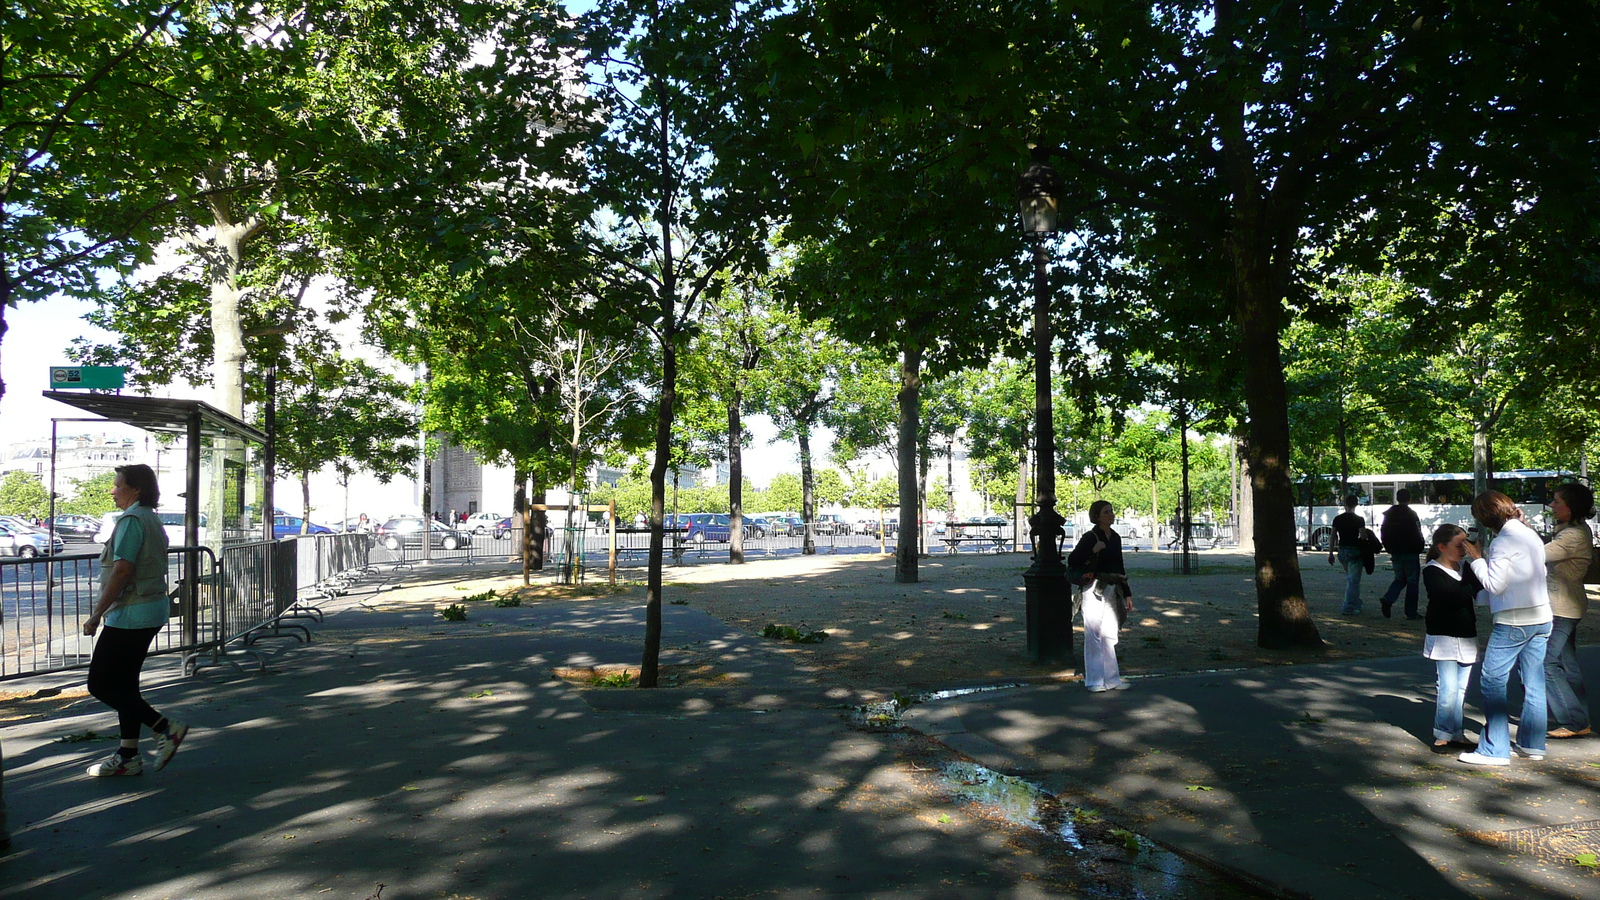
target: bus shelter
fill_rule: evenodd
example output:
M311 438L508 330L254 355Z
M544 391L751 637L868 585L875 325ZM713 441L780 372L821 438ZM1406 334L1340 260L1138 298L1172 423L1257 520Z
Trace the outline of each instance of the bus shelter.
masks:
M134 426L181 446L185 462L183 469L183 548L209 547L215 553L227 545L273 539L271 480L268 476L270 441L265 433L202 401L47 390L43 395L106 420ZM183 582L186 588L180 601L187 612L197 609L198 550L183 554ZM53 422L51 454L54 460L56 451ZM56 488L51 484L52 507ZM174 492L163 486L169 496Z
M261 431L202 401L133 396L47 391L43 395L109 421L131 425L169 440L181 440L185 462L183 486L183 545L220 547L235 543L273 538L266 464L268 437ZM51 453L56 453L53 434Z

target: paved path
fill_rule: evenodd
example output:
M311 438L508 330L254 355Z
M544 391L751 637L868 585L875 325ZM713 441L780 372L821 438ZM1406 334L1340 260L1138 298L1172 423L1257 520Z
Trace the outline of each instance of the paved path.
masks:
M265 675L217 670L183 680L170 660L154 663L145 684L156 706L183 714L197 726L171 768L136 779L86 779L81 773L113 743L56 743L60 736L115 729L113 716L87 697L4 726L5 786L18 851L0 862L0 898L670 898L737 897L1008 898L1108 896L1099 872L1126 862L1065 866L1036 840L963 813L905 764L906 736L854 729L836 706L842 698L760 642L688 607L667 606L665 664L710 660L729 679L720 686L655 691L577 691L552 669L637 663L643 611L620 599L496 609L476 603L467 622L445 624L426 611L375 611L358 595L333 605L313 644L286 648ZM1554 855L1500 849L1486 832L1519 833L1532 849L1594 848L1600 801L1600 740L1555 742L1549 761L1475 770L1428 752L1431 665L1408 659L1142 679L1132 691L1092 695L1071 683L982 692L913 706L903 721L993 769L1025 775L1158 841L1242 875L1274 894L1315 898L1600 897L1600 880ZM1205 880L1161 874L1129 897L1239 897ZM81 686L81 677L2 685L6 688Z
M1092 694L1075 684L978 693L911 707L905 722L994 769L1028 775L1084 804L1119 810L1126 826L1290 894L1317 898L1600 897L1600 877L1570 863L1570 856L1600 849L1600 739L1553 741L1546 762L1517 760L1505 769L1479 769L1431 752L1432 664L1418 656L1401 659L1139 679L1129 691ZM1469 699L1469 732L1481 724L1475 680ZM1600 651L1584 651L1585 668L1600 673ZM1533 853L1500 849L1518 842Z

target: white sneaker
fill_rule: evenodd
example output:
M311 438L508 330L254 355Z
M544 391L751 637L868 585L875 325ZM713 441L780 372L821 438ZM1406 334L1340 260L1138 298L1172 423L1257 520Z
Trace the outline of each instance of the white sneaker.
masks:
M1100 685L1089 685L1087 689L1090 692L1105 692L1113 689L1112 687L1107 685L1102 684Z
M1110 689L1120 691L1131 689L1132 685L1129 681L1119 679L1118 681L1110 685Z
M136 776L143 774L143 761L141 756L137 755L125 758L118 752L114 751L108 758L88 767L87 772L89 776L96 777Z
M1529 760L1540 761L1545 759L1546 755L1544 751L1534 750L1527 749L1512 741L1511 747L1512 751L1518 756Z
M1457 760L1471 765L1490 766L1509 766L1510 760L1506 757L1495 757L1483 755L1475 751L1468 751L1460 754Z
M157 771L162 770L171 760L186 736L190 726L175 720L169 720L167 732L157 732L155 736L156 740L153 768Z

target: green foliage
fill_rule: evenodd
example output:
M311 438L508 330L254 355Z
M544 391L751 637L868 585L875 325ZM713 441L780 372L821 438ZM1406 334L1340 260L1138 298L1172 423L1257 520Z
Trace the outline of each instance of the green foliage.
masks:
M74 479L71 491L71 495L63 501L58 501L58 513L87 515L99 517L116 509L111 493L115 478L115 472L104 472L87 479Z
M481 602L499 599L496 590L491 589L479 593L466 596L461 599L465 602Z
M749 506L765 511L799 511L802 505L802 487L800 475L791 473L780 473L774 477L769 485L761 492L759 501L751 500Z
M42 518L49 515L50 505L49 491L37 477L31 473L15 469L0 480L0 514L20 516L27 518Z
M521 598L509 595L507 596L499 596L493 597L493 605L498 608L514 608L523 606Z
M780 625L770 623L761 630L761 636L770 639L788 641L794 643L821 643L826 641L829 636L827 632L823 631L804 632L792 626Z
M452 604L442 609L439 614L442 619L446 621L465 621L467 617L467 610L465 606L460 604Z
M634 677L626 671L620 671L609 674L596 673L587 681L591 686L600 687L623 688L632 686L634 682Z

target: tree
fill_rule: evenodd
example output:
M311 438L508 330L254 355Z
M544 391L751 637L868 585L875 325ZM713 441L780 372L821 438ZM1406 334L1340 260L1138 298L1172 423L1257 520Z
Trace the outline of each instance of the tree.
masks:
M115 478L115 471L101 473L86 479L74 479L71 489L72 495L57 504L57 514L75 514L99 517L116 509L111 494Z
M728 462L731 489L728 513L731 521L730 564L744 563L743 488L744 409L758 368L766 352L767 334L770 327L764 285L757 279L749 279L735 284L730 291L708 307L705 325L696 335L686 360L689 378L701 384L724 410L725 451L722 455Z
M192 141L178 138L172 113L181 108L217 111L215 77L225 59L236 59L241 46L218 40L211 30L189 24L204 17L204 6L184 0L145 0L133 3L87 0L70 5L36 2L12 4L0 44L5 54L0 86L6 98L0 122L8 157L0 176L0 342L6 335L5 311L20 302L35 302L55 295L96 296L106 276L125 276L136 264L149 261L173 207L193 199L193 186L170 178L172 170L192 171Z
M752 410L767 413L778 430L775 439L792 440L798 444L801 488L799 502L782 509L799 509L805 525L802 543L802 555L815 553L813 528L817 501L812 440L818 426L834 420L837 391L858 382L845 374L852 358L846 346L831 334L826 322L807 322L788 310L775 310L772 315L765 363L751 384Z
M289 369L279 375L280 395L276 402L274 447L279 467L300 477L303 508L307 512L301 533L305 533L313 506L309 476L330 466L346 482L357 469L373 473L384 483L411 470L415 457L416 421L407 399L408 387L364 361L344 358L337 351L304 361L305 369Z
M603 0L581 20L594 95L611 115L606 132L588 149L595 193L609 215L596 224L593 251L604 263L596 273L602 285L595 290L614 309L632 311L656 344L660 361L652 470L652 531L648 562L645 636L640 687L656 687L659 674L666 471L670 463L680 354L705 305L725 289L725 276L764 268L767 218L748 193L716 181L706 162L717 149L712 139L735 112L737 87L706 68L716 61L703 51L715 35L730 30L738 11L729 3L667 3L661 0Z
M50 515L50 498L49 491L38 477L29 472L14 470L0 480L0 515L13 515L30 519L41 518Z
M1585 6L1540 9L1539 14L1442 6L1419 13L1365 0L1300 4L1221 2L984 8L958 1L873 6L817 0L771 18L761 76L767 90L805 110L781 123L791 144L850 144L865 166L877 160L851 141L866 127L901 141L921 166L949 171L1019 170L1027 145L1062 162L1074 187L1063 205L1087 228L1126 231L1129 251L1169 268L1213 279L1226 299L1242 373L1256 553L1259 643L1270 648L1322 646L1306 607L1294 543L1287 395L1279 352L1282 330L1304 304L1309 247L1328 247L1342 234L1379 247L1396 236L1373 211L1382 198L1417 194L1419 202L1457 192L1465 181L1534 168L1553 173L1564 160L1591 167L1573 139L1547 142L1524 164L1514 154L1540 138L1574 135L1575 111L1593 108L1593 74L1573 71L1593 42L1597 22ZM932 122L952 128L941 140L920 140ZM1498 213L1515 218L1519 207L1500 204Z

